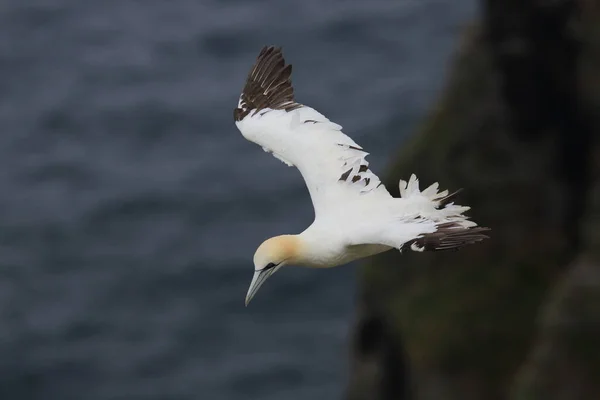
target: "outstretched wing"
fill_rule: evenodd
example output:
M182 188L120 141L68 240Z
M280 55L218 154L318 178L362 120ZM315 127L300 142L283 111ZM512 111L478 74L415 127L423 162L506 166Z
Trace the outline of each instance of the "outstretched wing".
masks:
M369 164L365 159L368 154L349 137L341 131L341 126L331 121L314 109L296 102L291 81L292 65L286 65L280 48L270 47L263 48L249 74L237 107L234 111L234 119L237 127L245 138L263 147L263 149L290 166L296 166L301 173L309 190L315 211L317 216L346 203L360 201L366 196L371 200L378 197L387 199L391 197L376 175L369 168Z
M413 173L408 182L401 180L399 188L401 197L396 199L386 208L380 207L380 211L376 213L371 213L370 218L358 225L354 223L346 227L350 245L378 244L396 248L402 251L408 248L414 251L430 251L453 250L481 241L488 238L486 234L490 229L486 227L480 227L463 214L471 208L454 204L453 199L460 190L450 194L447 190L439 192L437 182L422 191L419 188L419 181Z

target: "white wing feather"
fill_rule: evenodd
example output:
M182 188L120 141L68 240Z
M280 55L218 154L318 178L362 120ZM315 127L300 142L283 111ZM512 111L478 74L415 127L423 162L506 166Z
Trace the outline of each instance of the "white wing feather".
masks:
M291 111L266 109L262 112L252 113L236 123L237 127L245 138L257 144L280 160L290 166L296 166L301 173L309 190L316 214L327 213L329 209L334 208L346 203L356 201L362 196L377 196L381 198L392 198L378 178L368 167L369 165L365 158L368 154L349 137L341 131L341 126L330 121L324 116L312 108L305 106Z
M447 200L455 194L449 194L447 190L438 193L438 182L434 183L422 191L419 188L419 181L413 173L408 182L401 180L399 186L401 196L383 207L379 207L378 212L372 213L366 223L355 227L347 226L352 238L350 245L373 244L381 244L403 250L408 243L412 251L423 251L428 244L421 239L427 238L431 240L443 236L441 243L436 243L437 249L454 248L458 242L466 244L481 240L481 233L488 228L474 228L478 225L462 214L471 207L455 205Z

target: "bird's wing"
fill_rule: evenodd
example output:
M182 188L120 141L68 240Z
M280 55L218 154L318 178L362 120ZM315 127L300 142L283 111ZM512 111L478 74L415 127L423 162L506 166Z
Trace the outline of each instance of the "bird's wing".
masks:
M314 109L296 102L290 77L292 66L285 64L281 49L264 46L249 74L237 107L234 111L234 118L236 125L246 139L260 145L263 149L290 166L296 166L301 173L310 193L316 215L352 202L359 202L367 197L371 200L379 198L386 199L391 197L376 175L369 168L369 164L365 158L368 154L349 137L341 131L341 126L333 122Z
M415 251L434 251L458 249L466 245L473 244L489 237L484 234L491 229L484 227L480 227L463 214L471 208L458 205L451 202L459 191L450 194L447 190L438 193L438 183L434 183L423 191L419 190L419 181L413 173L408 182L400 180L400 193L401 197L385 203L385 207L379 207L377 212L369 214L370 218L364 218L358 223L346 224L344 231L348 238L347 245L379 244L403 250L409 248Z

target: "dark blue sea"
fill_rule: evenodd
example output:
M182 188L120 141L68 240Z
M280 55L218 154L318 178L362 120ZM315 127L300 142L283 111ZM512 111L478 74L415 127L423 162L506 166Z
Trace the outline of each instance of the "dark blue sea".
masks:
M442 88L459 35L478 12L474 0L372 0L368 1L276 0L1 0L0 5L0 400L36 400L341 399L348 376L349 343L357 298L357 264L325 271L286 267L267 282L247 309L243 302L253 271L252 256L257 246L268 237L284 233L298 233L313 221L312 205L298 170L288 167L243 138L233 123L232 112L251 64L264 44L282 45L287 60L293 64L297 100L320 110L369 151L372 170L382 173L396 151L421 122Z

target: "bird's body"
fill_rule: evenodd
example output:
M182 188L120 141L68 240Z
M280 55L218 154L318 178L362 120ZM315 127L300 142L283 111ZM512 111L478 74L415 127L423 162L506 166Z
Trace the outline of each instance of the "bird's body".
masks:
M301 265L314 268L329 268L345 264L355 260L380 253L391 249L392 247L379 244L353 244L348 242L348 230L344 229L346 224L341 224L337 226L329 224L324 220L313 224L298 236L302 248L309 250L300 257L298 265Z
M401 250L408 247L415 251L455 249L487 238L481 232L488 229L479 227L462 214L469 209L449 202L453 195L446 191L438 192L436 183L420 192L417 177L412 175L408 182L400 181L401 198L393 198L371 170L365 158L368 154L356 143L342 132L342 127L312 108L295 102L290 78L292 65L286 66L280 48L264 47L249 75L234 115L236 125L245 138L257 144L286 164L298 168L305 180L315 211L315 221L300 235L285 235L269 239L259 247L254 257L255 274L247 299L247 303L267 277L284 265L291 264L319 268L333 267L395 248Z

